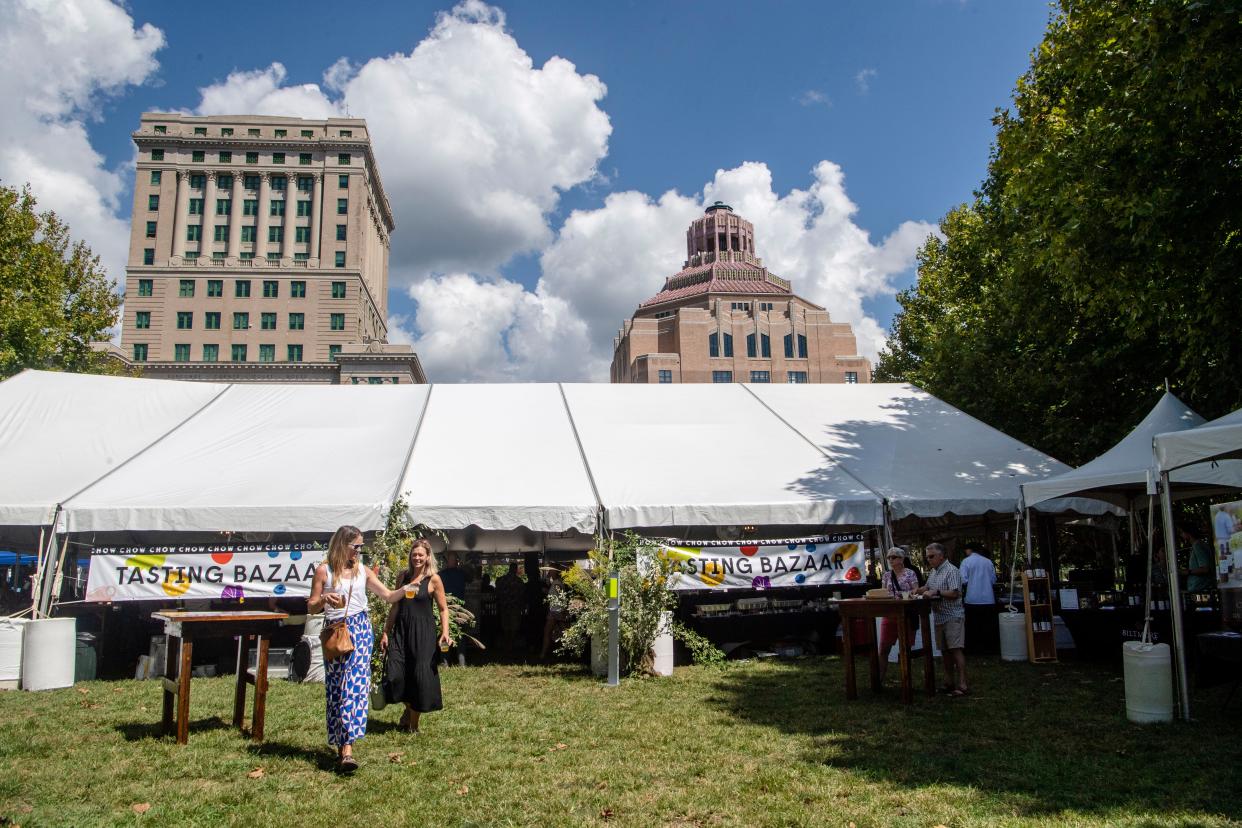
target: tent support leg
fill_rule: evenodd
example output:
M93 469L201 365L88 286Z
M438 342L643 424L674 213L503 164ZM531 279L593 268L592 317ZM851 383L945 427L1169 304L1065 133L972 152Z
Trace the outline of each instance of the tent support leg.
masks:
M1032 541L1031 528L1031 511L1029 507L1025 509L1024 515L1025 545L1027 568L1031 567L1033 563Z
M1174 646L1174 661L1182 718L1188 722L1191 717L1186 665L1182 606L1178 578L1173 521L1168 472L1161 472L1160 481L1161 499L1170 608Z

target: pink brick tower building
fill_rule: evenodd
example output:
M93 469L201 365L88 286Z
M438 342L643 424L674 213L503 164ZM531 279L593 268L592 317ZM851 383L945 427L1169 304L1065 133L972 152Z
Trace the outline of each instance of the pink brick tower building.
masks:
M795 295L789 281L769 272L756 255L754 226L726 205L717 201L687 228L687 258L682 270L668 278L661 292L642 303L616 336L610 381L618 383L725 382L853 383L871 381L870 361L860 355L851 325L832 321L827 310Z

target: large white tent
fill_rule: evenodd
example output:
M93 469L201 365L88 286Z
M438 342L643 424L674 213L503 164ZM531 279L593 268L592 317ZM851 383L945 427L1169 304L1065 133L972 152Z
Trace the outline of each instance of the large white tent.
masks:
M882 525L887 508L895 517L1014 511L1021 484L1067 468L909 385L804 386L539 384L346 387L199 383L27 372L0 384L0 468L15 470L0 481L0 527L55 526L60 533L231 531L326 533L345 522L374 530L397 497L405 497L415 519L439 528L591 532L599 528L601 513L608 528L731 525Z
M916 387L905 384L862 384L854 385L742 385L848 474L864 482L886 500L893 520L910 516L975 515L993 512L1012 514L1019 508L1019 485L1067 471L1069 467L981 422ZM1099 504L1077 500L1055 503L1055 510L1101 513Z
M227 389L227 385L27 371L0 383L0 526L40 526L52 524L56 506L137 455L198 412Z
M67 532L145 531L239 531L268 532L328 531L344 523L366 530L380 529L402 479L418 419L425 407L430 385L350 388L351 394L329 386L236 384L232 386L163 439L63 504Z
M1152 451L1152 439L1163 433L1193 433L1205 420L1172 393L1166 392L1142 421L1125 437L1106 452L1080 467L1062 474L1023 484L1022 489L1026 505L1032 506L1050 499L1071 495L1097 499L1128 508L1132 498L1155 493L1157 473ZM1178 496L1196 496L1219 490L1242 487L1242 461L1230 461L1219 463L1200 463L1180 468L1170 475L1174 494Z
M688 526L758 524L843 524L880 525L883 521L881 496L848 474L769 413L739 384L613 385L579 384L563 386L587 461L593 473L611 528L654 526Z
M526 528L537 531L558 532L573 529L587 533L595 530L599 506L560 388L554 384L512 384L504 385L436 385L399 489L417 520L440 529L461 529L473 525L488 529Z

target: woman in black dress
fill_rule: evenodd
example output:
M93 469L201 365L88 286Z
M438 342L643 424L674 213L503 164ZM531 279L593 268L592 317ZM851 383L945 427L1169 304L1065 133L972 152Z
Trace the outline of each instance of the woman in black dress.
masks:
M404 703L406 707L399 724L412 733L417 733L421 713L443 709L438 669L440 656L437 650L436 619L432 604L438 605L440 622L439 647L445 651L451 644L448 609L443 584L436 572L436 564L428 539L420 538L411 545L407 568L398 578L397 583L404 585L404 596L388 615L379 645L386 655L385 674L383 689L388 703Z

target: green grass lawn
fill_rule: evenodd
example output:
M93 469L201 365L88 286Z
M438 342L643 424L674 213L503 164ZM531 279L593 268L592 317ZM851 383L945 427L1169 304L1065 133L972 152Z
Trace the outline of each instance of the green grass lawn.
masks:
M180 747L157 733L161 694L156 682L91 682L61 692L0 692L0 825L279 825L360 828L382 825L946 825L1228 825L1242 817L1237 781L1242 762L1238 707L1222 712L1226 688L1198 692L1195 723L1141 727L1126 723L1119 668L1069 663L1047 666L973 661L973 695L964 699L920 698L906 708L892 691L846 703L839 658L816 658L789 662L740 663L719 671L680 667L671 679L627 680L611 689L571 666L453 668L442 673L447 710L424 717L423 733L414 737L396 730L397 707L372 714L370 733L355 749L363 767L350 779L332 773L334 753L325 743L322 687L274 681L268 702L267 743L256 746L225 725L231 713L231 679L194 679L190 744Z

